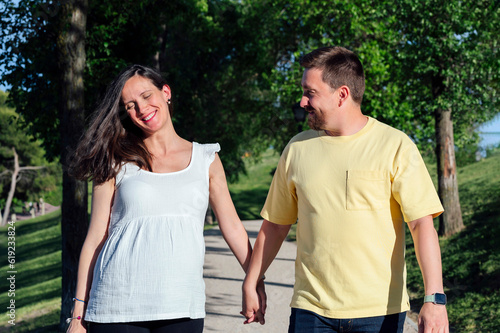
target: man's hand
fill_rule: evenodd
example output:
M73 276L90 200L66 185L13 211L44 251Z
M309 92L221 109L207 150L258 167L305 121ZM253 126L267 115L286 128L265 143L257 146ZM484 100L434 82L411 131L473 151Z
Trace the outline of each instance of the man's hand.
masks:
M446 306L429 303L424 303L420 311L418 321L418 333L449 333L449 327Z
M241 313L246 319L245 324L254 322L258 322L263 325L265 322L264 318L266 307L266 297L264 289L264 283L262 276L266 271L276 256L280 248L290 229L291 225L280 225L264 220L256 240L246 277L245 277L242 288L242 309Z
M261 278L258 283L257 286L257 292L259 299L259 307L263 316L264 316L266 311L267 305L267 296L265 291L265 287L264 278Z

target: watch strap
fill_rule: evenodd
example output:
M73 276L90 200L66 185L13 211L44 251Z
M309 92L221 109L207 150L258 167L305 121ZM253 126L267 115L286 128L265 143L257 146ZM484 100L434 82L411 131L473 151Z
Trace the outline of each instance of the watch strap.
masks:
M424 303L431 302L435 304L444 305L446 305L447 301L447 298L445 294L441 293L435 293L431 295L425 295L424 298Z
M433 294L431 295L425 295L424 298L424 303L430 302L434 303L435 299L435 295Z

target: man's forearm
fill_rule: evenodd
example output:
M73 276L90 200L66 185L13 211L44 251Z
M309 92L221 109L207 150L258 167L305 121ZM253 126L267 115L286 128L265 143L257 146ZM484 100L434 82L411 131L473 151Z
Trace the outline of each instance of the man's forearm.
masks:
M290 225L280 225L264 220L255 243L249 267L247 271L247 275L245 282L249 288L254 289L261 277L271 264L278 252L291 227Z
M423 277L425 290L425 294L428 295L438 292L443 294L442 270L441 255L438 236L433 224L432 218L430 215L411 222L409 224L415 247L415 251Z

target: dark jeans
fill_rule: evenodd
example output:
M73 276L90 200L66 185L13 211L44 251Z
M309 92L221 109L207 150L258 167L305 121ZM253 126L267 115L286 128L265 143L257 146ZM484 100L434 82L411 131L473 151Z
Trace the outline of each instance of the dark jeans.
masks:
M406 316L406 312L383 316L361 318L345 319L336 319L324 317L310 311L300 309L292 308L290 319L289 333L338 333L342 332L359 333L402 333Z
M194 333L203 333L204 320L203 318L199 319L181 318L179 319L152 321L140 322L120 323L88 323L88 332L91 333L187 333L185 332Z

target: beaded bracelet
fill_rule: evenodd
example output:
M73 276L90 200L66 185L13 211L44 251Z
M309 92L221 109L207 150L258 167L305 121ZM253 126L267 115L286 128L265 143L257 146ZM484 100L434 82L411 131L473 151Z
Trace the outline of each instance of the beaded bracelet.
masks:
M74 299L73 297L73 301L77 301L82 302L86 304L87 302L83 300L79 299L75 297Z

